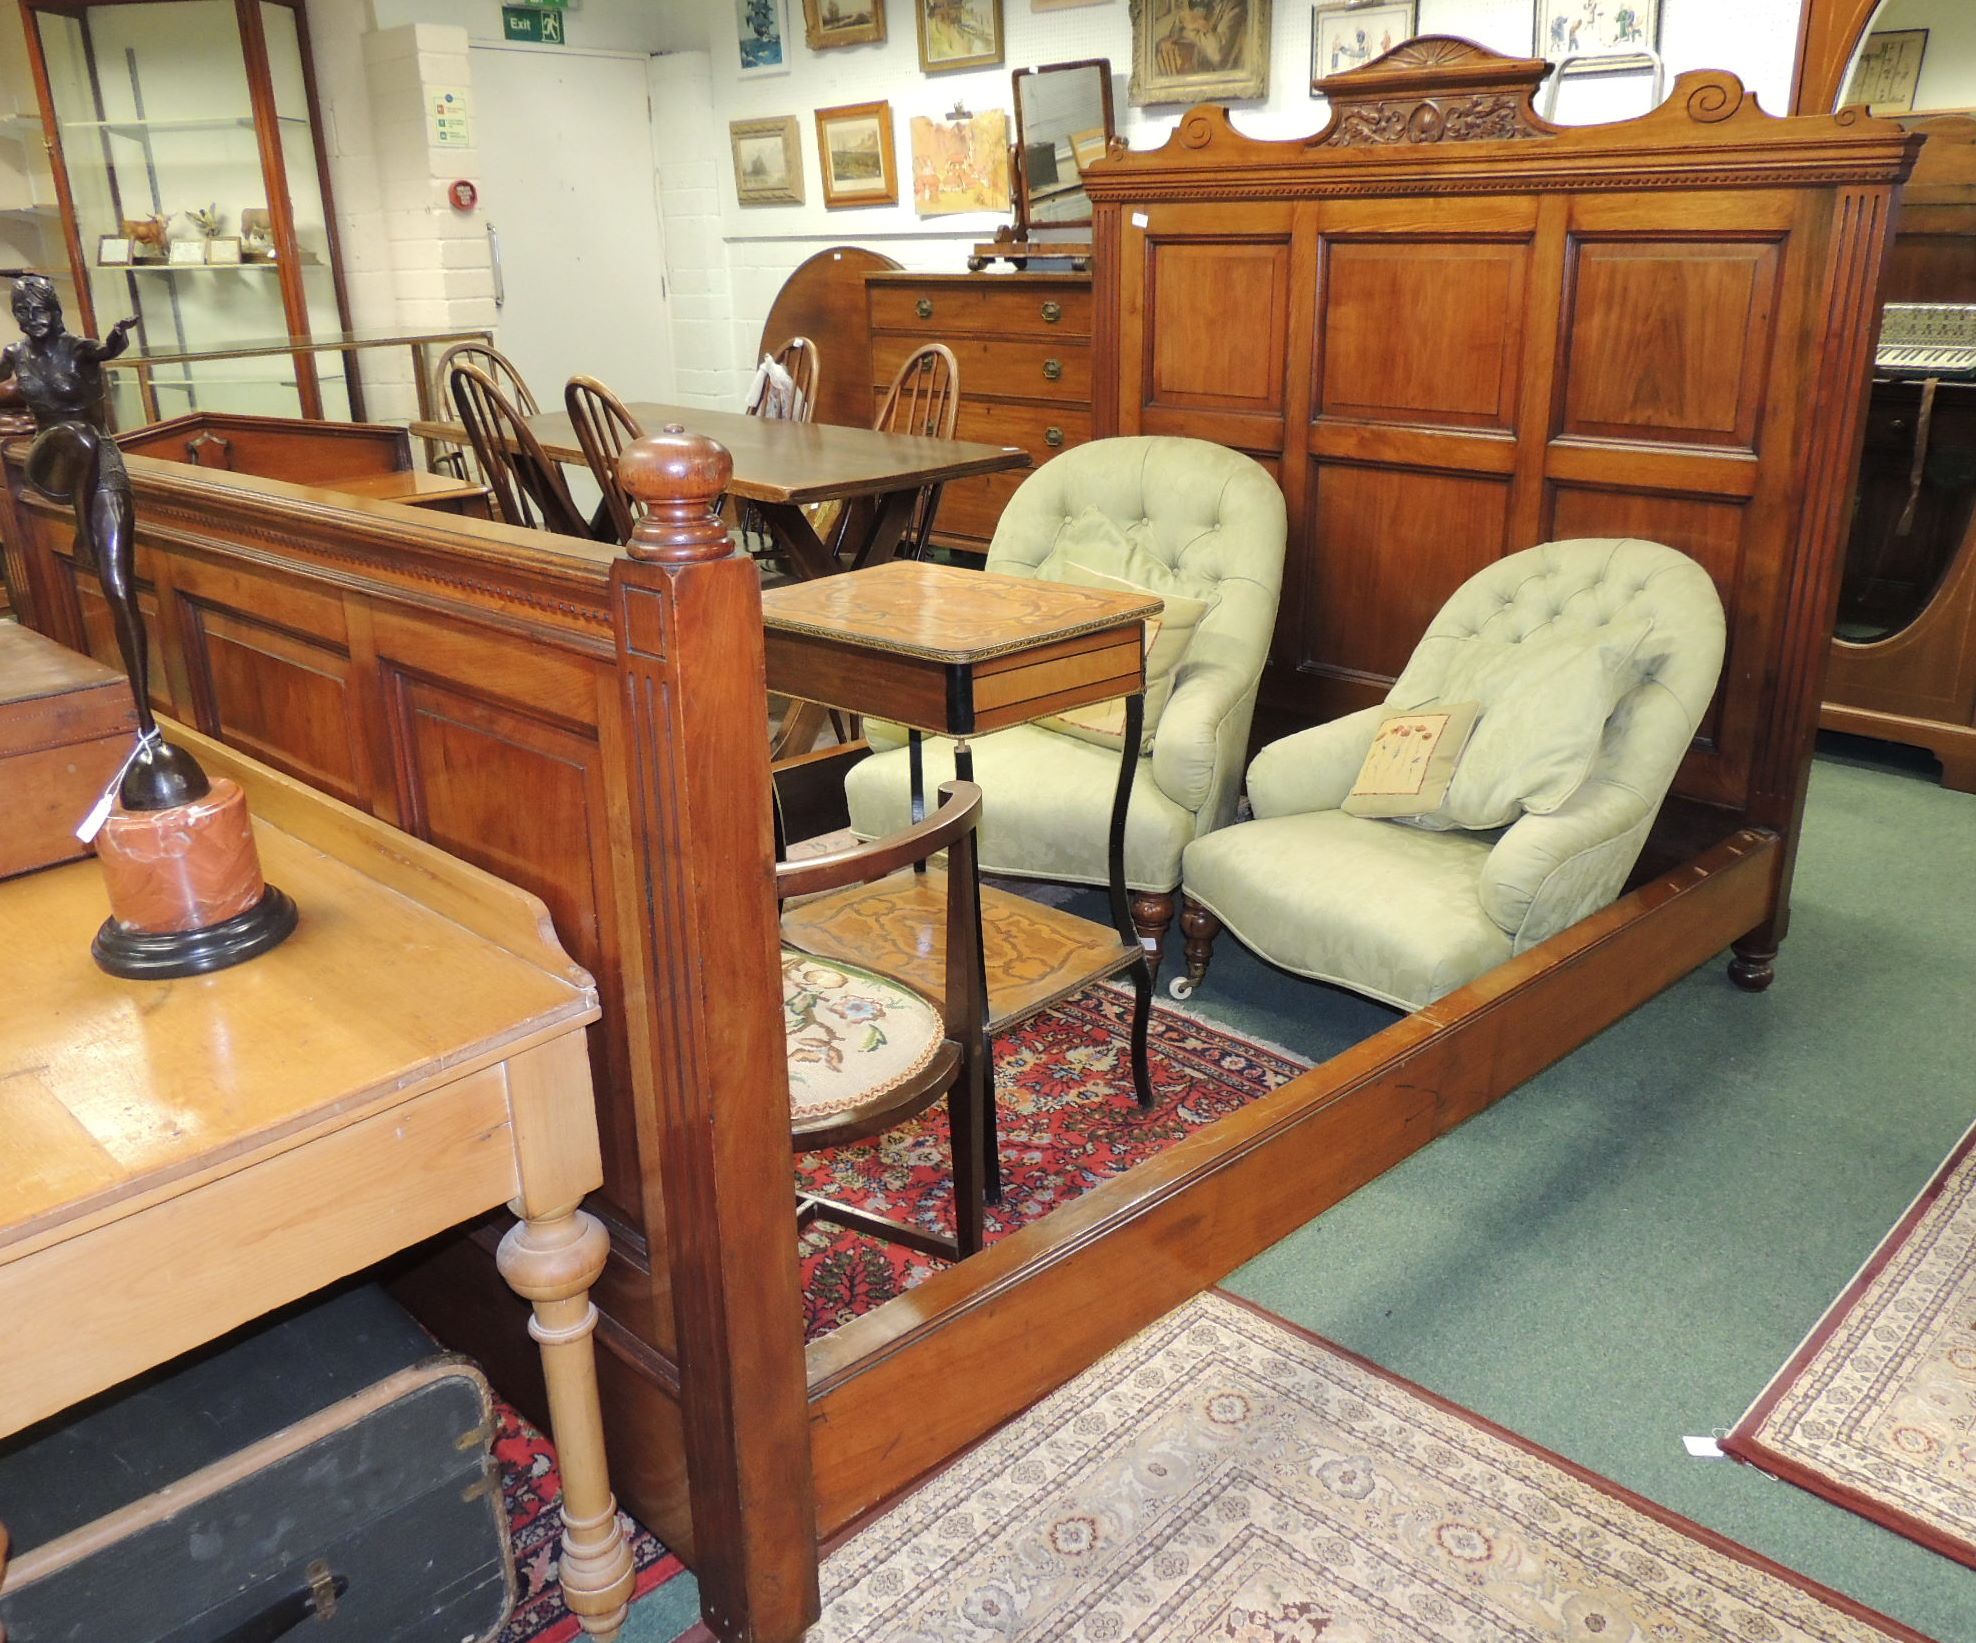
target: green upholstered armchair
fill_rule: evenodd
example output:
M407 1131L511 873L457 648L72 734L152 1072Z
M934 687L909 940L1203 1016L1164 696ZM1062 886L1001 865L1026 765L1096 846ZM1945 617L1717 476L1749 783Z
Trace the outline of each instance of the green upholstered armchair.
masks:
M1104 585L1127 582L1169 598L1171 617L1153 648L1165 678L1147 692L1151 750L1138 760L1126 831L1126 872L1140 934L1158 942L1172 921L1184 847L1232 820L1255 700L1276 617L1286 542L1286 509L1276 482L1253 460L1213 443L1168 436L1099 440L1065 452L1026 478L999 520L986 562L988 571ZM1107 840L1123 739L1052 723L1024 724L973 740L973 778L985 793L978 847L985 872L1098 885L1108 883ZM877 752L851 770L846 791L853 828L865 840L896 832L909 821L909 771L903 731L867 720L866 732ZM929 737L924 748L926 782L931 788L953 776L952 743Z
M1508 556L1471 578L1443 605L1414 657L1418 664L1433 641L1479 639L1501 645L1646 628L1612 682L1617 694L1581 782L1545 814L1524 813L1488 831L1437 830L1343 811L1382 716L1415 704L1393 700L1283 739L1262 750L1250 767L1247 786L1255 818L1190 845L1184 860L1189 973L1172 984L1183 998L1205 975L1211 941L1223 923L1247 946L1280 967L1409 1009L1422 1007L1611 902L1620 893L1714 692L1724 652L1725 620L1713 581L1697 563L1670 547L1633 538L1557 541Z

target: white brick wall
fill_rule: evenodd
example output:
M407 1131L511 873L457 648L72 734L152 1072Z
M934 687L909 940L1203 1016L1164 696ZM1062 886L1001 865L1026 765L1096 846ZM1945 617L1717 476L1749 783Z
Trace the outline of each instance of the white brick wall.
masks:
M666 156L655 178L663 227L669 324L676 368L676 395L683 404L737 409L754 363L753 352L760 321L751 329L736 322L730 254L720 213L720 176L730 162L725 126L713 120L712 60L704 52L684 52L653 57L649 80L656 153Z

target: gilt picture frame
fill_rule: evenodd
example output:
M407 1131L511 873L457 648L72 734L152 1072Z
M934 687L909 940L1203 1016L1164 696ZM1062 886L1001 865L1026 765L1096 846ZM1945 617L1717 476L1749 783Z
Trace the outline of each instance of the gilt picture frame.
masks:
M884 101L817 109L815 113L824 204L829 209L897 204L898 192L892 111L889 102Z
M803 0L806 45L814 51L884 42L887 38L885 0Z
M729 122L737 202L742 206L803 204L805 200L799 125L795 115Z
M921 71L927 75L1001 65L1005 58L1003 0L913 0Z
M1272 0L1130 0L1131 64L1128 99L1133 106L1250 100L1268 97Z

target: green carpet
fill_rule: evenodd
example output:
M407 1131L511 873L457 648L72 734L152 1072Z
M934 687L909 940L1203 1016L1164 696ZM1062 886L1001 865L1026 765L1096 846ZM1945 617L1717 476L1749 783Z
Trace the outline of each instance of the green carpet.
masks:
M1740 994L1712 962L1513 1095L1240 1269L1228 1287L1671 1508L1949 1643L1976 1643L1976 1573L1731 1460L1689 1459L1680 1438L1729 1426L1791 1352L1976 1116L1970 977L1976 974L1976 798L1942 791L1930 777L1864 761L1861 744L1833 741L1815 769L1789 933L1769 994ZM1197 1010L1308 1053L1322 1053L1364 1007L1314 985L1286 1008L1277 976L1263 996L1223 969L1221 953Z
M1740 994L1713 961L1532 1082L1235 1273L1228 1287L1659 1502L1949 1643L1976 1643L1976 1574L1739 1463L1688 1459L1681 1436L1726 1428L1743 1412L1976 1116L1970 976L1976 975L1976 799L1938 788L1930 761L1843 738L1825 738L1814 776L1790 932L1769 994ZM1397 1019L1393 1010L1271 969L1224 936L1193 1011L1316 1060L1336 1053ZM634 1609L626 1643L663 1643L695 1617L691 1577L674 1581ZM1101 895L1035 888L1045 898L1102 919Z

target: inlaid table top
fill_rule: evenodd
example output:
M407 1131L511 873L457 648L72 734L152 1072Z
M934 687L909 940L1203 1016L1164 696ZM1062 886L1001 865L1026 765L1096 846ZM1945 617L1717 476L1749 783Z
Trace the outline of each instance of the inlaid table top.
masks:
M763 594L764 625L770 630L807 635L945 664L967 665L1100 632L1160 614L1164 601L1149 593L1121 593L911 560L897 560L858 571L771 589Z
M879 432L870 429L754 417L738 413L643 402L629 404L626 409L649 435L673 424L717 440L734 459L728 493L758 502L807 503L884 494L1030 465L1027 453L1016 447ZM549 457L567 464L586 460L568 415L561 411L546 411L525 420ZM414 437L458 441L464 436L458 424L417 421L409 429Z

